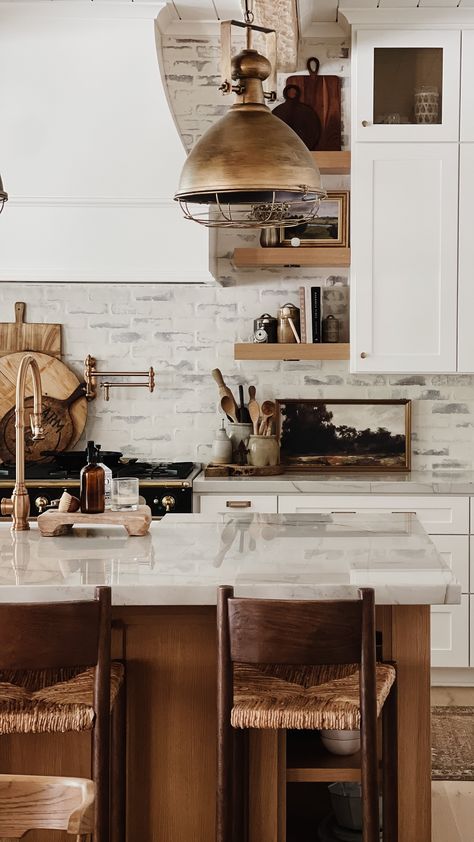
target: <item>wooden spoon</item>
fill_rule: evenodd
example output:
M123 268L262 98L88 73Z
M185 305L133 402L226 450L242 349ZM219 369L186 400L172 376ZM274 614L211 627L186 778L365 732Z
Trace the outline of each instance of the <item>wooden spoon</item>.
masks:
M221 399L221 407L224 412L231 418L233 422L238 423L237 407L233 398L228 395L224 395Z
M270 420L274 415L276 411L276 406L274 402L269 400L267 400L262 403L261 408L261 412L263 419L260 428L260 434L265 435L267 429L270 423Z
M248 408L251 420L253 424L253 431L254 435L258 435L259 422L260 418L260 407L258 403L255 399L250 399L248 404Z
M250 400L255 400L256 396L256 387L252 385L248 387L248 391Z

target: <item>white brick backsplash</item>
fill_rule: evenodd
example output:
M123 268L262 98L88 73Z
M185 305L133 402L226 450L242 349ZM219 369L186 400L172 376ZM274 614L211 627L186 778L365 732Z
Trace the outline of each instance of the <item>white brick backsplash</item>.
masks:
M101 395L89 405L88 425L79 446L84 446L86 438L94 438L105 447L144 458L209 460L212 437L219 425L218 392L209 372L218 366L235 392L239 383L256 385L259 399L279 397L378 398L404 397L413 399L413 467L420 469L474 469L474 375L350 375L346 361L324 362L233 361L233 341L248 341L253 332L253 319L265 312L276 314L276 309L287 301L298 303L298 287L330 283L335 274L343 283L348 280L344 269L331 275L308 268L234 269L231 258L234 247L258 244L258 234L246 231L219 231L216 237L220 285L122 284L0 284L1 321L13 321L14 301L27 300L27 321L56 321L63 324L64 359L81 378L85 354L93 353L102 369L145 370L153 364L157 373L157 388L152 396L144 389L112 389L108 404ZM223 97L214 85L220 73L217 40L164 37L164 65L170 98L185 145L189 149L228 107L232 97ZM321 63L320 72L342 75L344 143L348 144L350 84L350 62L339 58L340 44L311 43L301 57L301 71L309 54L316 54ZM327 188L349 188L349 179L328 178ZM281 95L285 76L278 80Z

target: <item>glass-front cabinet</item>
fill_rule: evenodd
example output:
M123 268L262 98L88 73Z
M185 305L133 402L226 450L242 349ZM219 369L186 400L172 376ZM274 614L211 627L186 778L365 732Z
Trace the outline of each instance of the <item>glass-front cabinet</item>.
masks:
M369 30L359 29L356 34L355 127L355 141L457 141L459 137L459 85L460 63L460 33L455 31L417 30Z

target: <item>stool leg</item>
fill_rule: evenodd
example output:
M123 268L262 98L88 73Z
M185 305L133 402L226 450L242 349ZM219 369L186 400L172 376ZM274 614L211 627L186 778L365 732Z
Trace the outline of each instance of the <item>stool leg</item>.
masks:
M382 717L383 739L383 842L398 842L398 734L397 711L397 684L396 680L384 705Z
M96 791L94 825L93 838L94 842L110 842L110 719L107 719L107 726L97 720L93 731L92 744L92 778L95 783Z
M216 842L232 842L233 826L233 743L233 730L228 722L218 721L217 756L217 783L216 806Z
M248 836L248 731L243 729L234 729L234 740L233 790L233 822L234 832L233 839L236 842L247 842Z
M370 717L367 722L361 722L361 772L362 794L363 842L379 842L380 837L379 828L379 801L378 778L377 731L377 722L375 717Z
M126 834L126 688L124 679L120 687L112 712L111 759L111 838L112 842L125 842Z

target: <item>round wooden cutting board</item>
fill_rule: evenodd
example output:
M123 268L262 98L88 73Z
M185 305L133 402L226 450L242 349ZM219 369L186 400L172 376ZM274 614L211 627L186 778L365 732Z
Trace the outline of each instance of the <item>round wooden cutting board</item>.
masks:
M79 386L80 382L76 375L60 360L46 354L30 352L37 362L40 370L44 403L44 421L45 439L34 443L28 430L25 436L25 455L27 461L39 461L45 458L42 453L46 450L64 450L72 448L79 439L84 429L87 418L87 399L81 397L68 406L67 401ZM14 463L14 437L12 433L11 411L15 404L15 396L17 372L24 352L20 352L0 357L0 429L2 433L0 441L0 460ZM27 377L26 397L33 395L31 376ZM48 414L48 397L65 402L63 406L52 401ZM10 411L10 415L5 426L4 420ZM29 420L27 410L25 419L28 426Z

